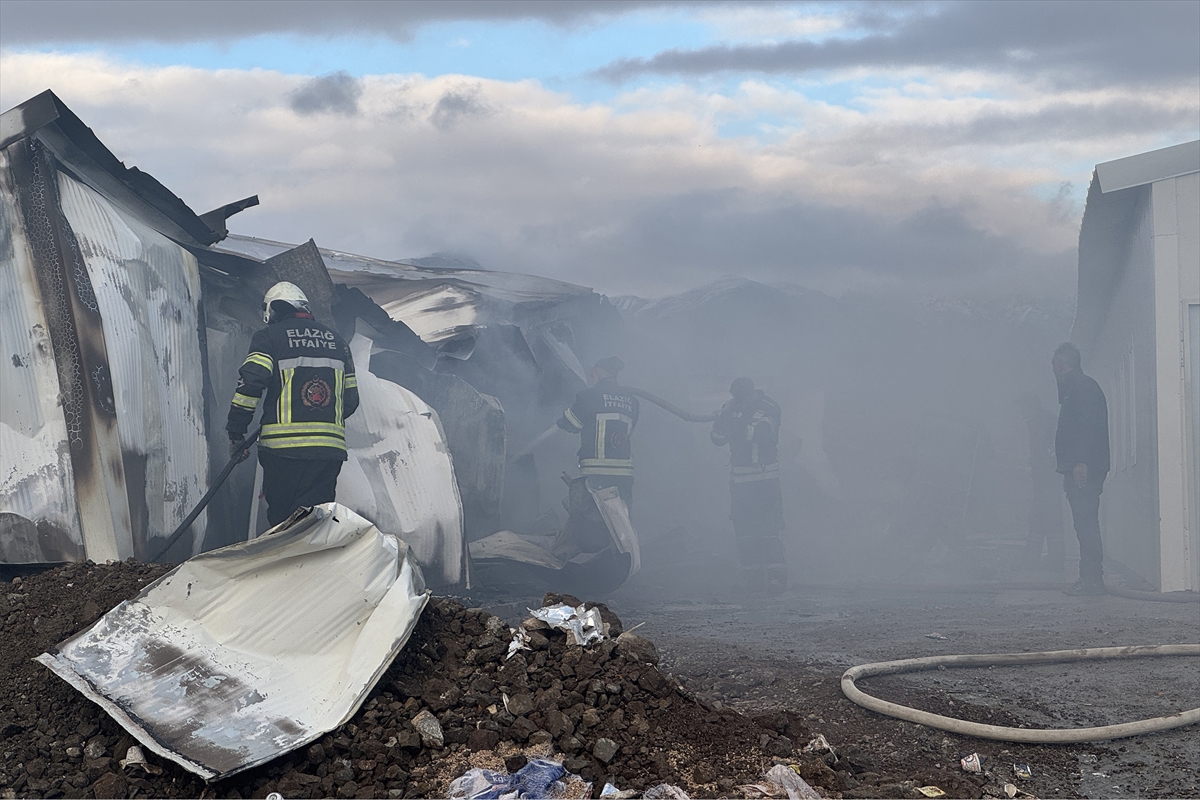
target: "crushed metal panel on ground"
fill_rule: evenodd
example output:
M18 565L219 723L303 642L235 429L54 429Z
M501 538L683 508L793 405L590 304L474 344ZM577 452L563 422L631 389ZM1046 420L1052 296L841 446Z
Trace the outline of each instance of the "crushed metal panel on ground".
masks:
M122 603L91 626L37 659L104 709L148 749L211 781L248 769L311 742L350 718L408 639L429 597L407 544L339 504L329 502L265 536L194 557L149 586L136 599Z
M513 532L504 530L470 543L469 548L471 557L476 560L509 560L557 570L563 568L563 561L549 551L534 543L522 538Z

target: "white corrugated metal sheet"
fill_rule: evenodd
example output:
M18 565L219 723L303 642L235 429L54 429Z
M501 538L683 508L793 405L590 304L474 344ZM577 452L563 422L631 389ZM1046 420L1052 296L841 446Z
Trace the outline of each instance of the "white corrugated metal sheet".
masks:
M408 639L429 596L405 541L382 531L346 507L331 502L261 538L206 553L189 560L38 660L92 699L150 750L209 780L229 776L307 744L350 718Z
M345 433L350 456L339 477L337 492L339 501L377 523L382 529L396 532L412 547L415 557L432 583L448 585L466 584L466 552L462 507L451 459L435 410L410 391L369 372L372 341L359 332L350 342L361 401L359 410L347 420Z
M143 553L155 551L150 538L166 536L183 520L207 489L208 461L203 398L203 357L200 346L200 290L198 266L193 255L85 185L60 172L58 182L63 214L71 225L89 273L103 327L114 392L120 445L125 463L126 482L131 486L131 513ZM194 554L200 551L206 524L203 513L192 526Z
M0 563L29 563L75 559L83 553L83 541L78 519L67 428L60 400L58 369L39 293L32 253L22 224L6 150L0 154L0 225L0 431L0 511L6 518L0 526ZM55 530L61 545L49 541L51 553L38 539L36 527L39 522Z

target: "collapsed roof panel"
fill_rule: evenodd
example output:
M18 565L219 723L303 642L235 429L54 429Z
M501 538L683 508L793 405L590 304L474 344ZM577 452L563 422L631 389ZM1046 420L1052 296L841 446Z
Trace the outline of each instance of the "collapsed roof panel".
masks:
M106 196L139 210L148 223L165 235L184 245L206 246L221 239L221 234L208 225L180 199L150 175L135 168L127 168L52 91L48 90L0 115L0 147L5 148L16 142L34 136L51 151L61 163L68 165L74 176Z

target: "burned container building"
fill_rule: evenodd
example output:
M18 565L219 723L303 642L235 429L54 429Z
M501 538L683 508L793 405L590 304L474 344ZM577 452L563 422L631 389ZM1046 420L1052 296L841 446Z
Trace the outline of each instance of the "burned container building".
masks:
M352 345L364 408L346 423L351 458L338 481L338 500L410 543L431 584L458 585L468 580L467 541L488 536L530 515L527 498L538 494L536 471L525 456L512 469L509 455L549 426L585 381L584 364L603 353L621 319L607 299L584 287L532 276L492 272L443 257L389 262L317 247L313 240L297 245L228 234L227 218L259 203L254 196L199 215L147 173L125 166L61 100L48 90L0 116L0 379L0 565L154 558L229 459L223 420L251 335L262 323L258 299L274 281L289 280L304 289L318 318L331 322ZM171 561L259 535L265 528L254 468L236 470L182 538L160 558Z

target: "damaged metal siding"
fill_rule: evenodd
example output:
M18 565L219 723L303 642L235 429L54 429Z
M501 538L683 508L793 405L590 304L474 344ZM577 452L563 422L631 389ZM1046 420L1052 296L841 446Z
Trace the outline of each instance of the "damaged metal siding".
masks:
M411 391L370 373L372 341L359 333L350 342L358 383L360 409L346 421L346 438L349 458L339 477L337 492L339 501L376 523L380 528L404 537L432 584L459 585L467 583L466 550L462 506L451 458L435 411Z
M75 498L86 556L95 560L122 559L133 554L124 473L116 431L116 416L102 323L89 273L80 255L74 232L62 213L57 182L57 160L37 138L27 138L5 148L13 186L33 261L36 289L44 311L58 373L58 396L62 405L72 463Z
M157 549L151 540L170 534L207 489L208 455L204 421L203 388L204 367L198 337L200 327L198 266L193 255L84 185L60 173L59 184L63 212L70 223L91 279L97 307L103 320L120 447L127 483L135 554L144 558ZM200 552L205 528L203 513L192 525L192 554Z
M32 249L23 224L7 150L0 150L0 309L0 439L0 563L30 563L75 560L83 554L83 541L77 512L68 431L60 398L58 367L38 286Z
M147 748L208 780L216 780L263 763L313 741L349 719L407 641L429 597L405 542L382 531L344 506L330 502L286 523L267 536L197 556L149 586L136 599L122 603L93 625L36 659L99 705Z

